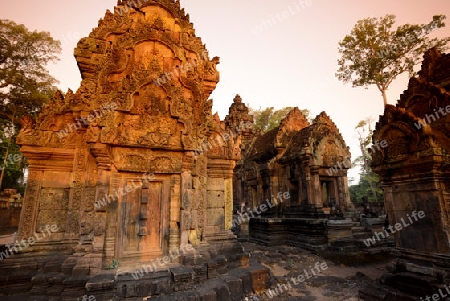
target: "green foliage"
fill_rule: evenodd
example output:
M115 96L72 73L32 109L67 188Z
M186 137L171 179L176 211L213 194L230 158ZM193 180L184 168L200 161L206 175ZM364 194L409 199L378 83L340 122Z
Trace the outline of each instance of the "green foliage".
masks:
M274 108L272 107L263 110L260 108L259 110L255 110L249 109L251 110L250 115L251 113L254 117L255 130L259 130L264 132L268 131L270 120L270 116L273 114Z
M373 118L367 118L359 122L355 128L357 130L359 146L360 146L361 156L359 156L353 161L353 165L360 165L363 169L365 173L369 173L370 167L370 163L371 157L368 151L368 149L372 142L373 129L372 128Z
M48 32L29 31L25 26L8 20L0 20L0 117L11 121L15 124L25 114L33 115L38 112L44 102L48 100L50 96L54 94L56 81L49 73L46 68L48 62L58 60L55 54L61 52L60 42L53 39Z
M433 16L433 20L426 24L405 24L393 29L396 18L393 14L378 18L368 18L358 21L349 35L345 36L343 40L339 42L338 52L342 55L338 60L339 69L336 74L337 78L345 83L352 83L353 87L361 86L367 88L371 85L375 85L382 93L385 105L387 104L386 91L394 79L403 72L408 72L410 76L414 76L414 66L420 63L424 52L432 47L436 47L443 51L450 40L449 36L442 39L427 37L433 30L444 27L445 15L439 15Z
M114 261L110 264L112 265L110 265L105 268L106 270L117 269L119 265L119 261L115 259L112 260Z
M4 176L2 184L2 187L7 188L11 188L16 189L20 192L23 192L24 188L21 184L21 181L23 174L21 167L22 162L22 158L20 154L19 147L14 144L11 144L8 150L8 154L6 158L6 165L4 166L4 161L6 153L7 145L4 140L0 145L0 171L4 168Z
M294 269L295 267L295 261L293 259L289 259L288 258L287 263L289 269Z
M18 179L23 177L25 166L24 160L12 163L9 158L16 158L19 151L14 142L18 132L20 119L25 115L36 116L43 104L49 100L56 90L54 86L56 81L47 71L46 66L49 62L57 60L56 54L61 52L60 42L53 39L48 32L29 31L25 26L9 20L0 20L0 123L3 129L0 134L0 154L3 159L0 163L0 168L5 170L0 177L0 187L21 189ZM6 156L8 165L3 161Z
M349 186L350 198L353 203L360 203L365 197L370 202L380 201L384 200L383 190L380 188L378 176L372 172L370 175L366 175L362 174L361 175L359 183L355 185ZM373 190L374 187L376 192L376 197L374 197ZM372 188L370 183L376 183Z
M372 159L368 151L372 143L373 129L372 127L373 119L367 117L365 120L361 120L355 128L357 130L358 138L361 154L361 156L357 157L352 163L353 166L361 166L360 180L359 184L350 186L349 188L351 200L354 202L360 202L364 196L370 201L383 201L383 192L380 186L379 178L372 170L370 166L371 160Z
M250 114L254 116L255 129L259 131L267 132L273 129L279 125L282 119L286 117L288 113L294 109L294 107L285 107L278 110L274 110L274 107L268 107L268 108L256 110L250 108ZM310 113L308 109L304 109L300 111L308 118Z

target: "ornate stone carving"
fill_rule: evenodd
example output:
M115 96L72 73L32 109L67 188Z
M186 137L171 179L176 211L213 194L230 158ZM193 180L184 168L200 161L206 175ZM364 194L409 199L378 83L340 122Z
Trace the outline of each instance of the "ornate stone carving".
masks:
M181 172L183 156L182 153L147 150L143 149L130 152L128 149L113 148L113 154L115 158L115 164L119 170L139 172L146 172L151 171L154 173L179 173Z
M448 193L445 189L450 173L447 155L450 151L449 127L450 119L446 109L450 107L450 88L449 84L450 74L450 54L441 54L437 49L430 49L425 55L419 76L410 79L407 90L401 95L396 106L388 105L377 123L372 140L386 140L389 145L382 154L374 156L372 162L372 169L378 174L383 185L387 212L392 226L420 211L422 218L409 223L408 227L396 234L396 253L399 257L386 274L381 282L401 290L405 299L413 299L418 295L436 295L440 289L439 283L445 283L447 275L450 231L448 215ZM383 301L399 295L384 287L376 289L384 292ZM379 300L364 290L365 299ZM414 282L420 282L420 290L408 285ZM407 273L408 279L401 278ZM422 275L428 275L426 279Z
M257 206L279 193L289 193L290 197L282 206L304 206L298 212L286 209L283 215L293 217L297 217L307 212L311 214L329 203L335 203L343 210L351 207L347 185L340 185L346 178L346 170L351 167L348 163L351 155L337 127L327 114L323 112L316 117L311 125L298 108L294 108L281 122L279 126L263 135L253 139L245 152L241 153L242 161L238 163L234 174L235 187L242 187L239 194L234 195L234 209L238 210L244 201L250 206ZM240 97L236 97L233 105L236 112L238 107L245 118L245 111L242 105ZM341 163L339 172L326 173L327 169ZM277 216L282 209L271 209L267 216ZM239 119L229 118L229 124L236 124ZM310 184L313 177L311 170L314 170L314 185ZM323 200L324 189L326 189L327 200Z
M48 106L44 106L35 123L29 118L25 118L17 140L30 162L30 175L36 174L51 179L41 190L40 181L30 181L25 197L23 223L20 230L21 235L29 235L39 226L49 223L56 223L61 233L56 236L68 245L81 239L74 252L93 252L109 264L114 258L123 262L149 259L167 254L168 248L175 249L182 243L205 241L205 230L209 225L209 234L224 233L231 223L232 191L231 179L235 161L239 159L243 131L237 117L230 117L228 125L212 114L212 100L207 99L219 81L220 75L217 69L219 57L211 58L178 1L166 0L150 0L131 5L126 1L119 1L114 12L107 12L88 36L80 40L74 53L82 78L81 86L75 91L68 90L64 96L58 91ZM207 208L207 178L212 175L228 183L221 193L226 195L214 212L214 221L207 222L211 212ZM236 97L236 109L229 114L248 114ZM64 201L57 207L51 193ZM57 179L46 174L55 172L61 177ZM47 247L58 249L57 245L49 241ZM35 202L42 204L43 208L36 208Z
M66 227L67 211L69 207L69 197L67 189L43 188L41 191L39 199L39 210L36 225L36 232L41 232L40 228L45 228L46 225L52 225L56 224L58 228L58 232L66 232Z

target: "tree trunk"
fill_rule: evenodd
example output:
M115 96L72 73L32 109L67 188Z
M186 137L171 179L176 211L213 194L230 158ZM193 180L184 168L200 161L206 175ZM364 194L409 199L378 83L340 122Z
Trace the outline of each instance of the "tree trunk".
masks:
M383 90L381 91L382 93L384 103L384 107L386 107L388 103L387 104L387 99L386 90Z
M376 190L371 179L370 175L368 175L369 177L369 185L373 195L374 199L374 201L378 201L377 196Z

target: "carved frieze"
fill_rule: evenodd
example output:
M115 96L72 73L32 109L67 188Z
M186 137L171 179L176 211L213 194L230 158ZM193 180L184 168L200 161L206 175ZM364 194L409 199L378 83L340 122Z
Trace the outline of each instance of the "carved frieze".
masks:
M125 171L139 172L166 173L180 173L182 168L183 153L173 152L155 151L148 149L137 149L133 150L121 148L113 148L114 163L118 170Z

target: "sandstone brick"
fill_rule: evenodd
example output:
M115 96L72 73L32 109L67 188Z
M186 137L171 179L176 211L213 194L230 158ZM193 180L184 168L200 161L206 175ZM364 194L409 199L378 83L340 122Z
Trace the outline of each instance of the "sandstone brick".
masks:
M221 191L215 190L213 191L208 191L207 194L207 208L223 208L225 205L225 200L224 191Z

